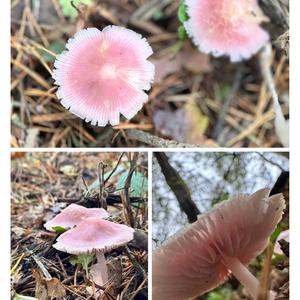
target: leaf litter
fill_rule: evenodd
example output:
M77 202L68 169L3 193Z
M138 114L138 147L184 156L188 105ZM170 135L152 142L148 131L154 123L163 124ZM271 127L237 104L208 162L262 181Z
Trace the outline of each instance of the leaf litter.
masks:
M148 231L147 210L147 158L146 153L140 153L136 161L135 170L139 174L132 178L128 193L129 197L128 202L130 207L125 208L124 198L126 194L124 187L117 189L121 174L112 172L116 166L124 169L124 173L131 168L134 155L133 153L77 153L31 153L21 154L15 151L12 155L12 168L11 177L12 181L11 202L11 291L13 299L25 299L32 297L40 300L57 298L62 299L148 299L147 284L147 268L148 252L140 238L130 242L127 248L122 247L110 252L107 256L109 273L111 279L109 284L104 290L93 283L89 276L89 267L96 258L92 255L79 255L75 256L60 252L52 247L59 233L46 231L43 226L45 222L53 217L69 204L74 203L88 207L99 207L99 184L94 183L99 176L97 165L101 162L105 163L104 171L112 174L104 184L103 189L111 220L118 223L128 223L125 212L131 212L133 216L134 227L146 240ZM145 182L145 186L141 185L141 180Z

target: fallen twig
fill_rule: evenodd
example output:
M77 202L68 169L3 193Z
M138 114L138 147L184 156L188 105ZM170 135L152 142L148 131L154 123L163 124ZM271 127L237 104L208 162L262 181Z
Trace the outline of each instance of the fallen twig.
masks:
M162 148L190 148L205 147L201 145L189 144L183 143L171 140L167 140L139 130L134 129L130 129L125 131L129 138L137 140L141 142L155 147Z

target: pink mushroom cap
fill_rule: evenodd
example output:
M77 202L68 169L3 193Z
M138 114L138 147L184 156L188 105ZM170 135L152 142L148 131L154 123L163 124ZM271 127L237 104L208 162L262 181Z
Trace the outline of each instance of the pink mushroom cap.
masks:
M67 207L60 213L57 215L51 220L44 224L45 228L50 231L54 231L53 229L54 227L71 228L78 224L84 220L91 217L104 218L108 218L109 214L108 215L107 211L102 208L87 208L76 204L72 204Z
M117 26L107 26L102 31L95 28L89 28L78 31L73 38L69 39L66 47L68 50L57 56L54 64L55 68L53 75L56 84L60 86L57 92L57 96L61 101L62 105L76 115L93 125L104 126L108 124L115 125L119 124L120 113L128 119L132 118L142 107L144 103L148 100L148 96L143 90L149 90L154 78L154 65L146 60L153 52L148 42L139 34L131 30Z
M194 223L189 225L167 241L153 253L153 300L186 299L201 295L213 289L225 281L231 272L225 261L238 261L244 266L261 253L267 246L269 237L281 219L285 205L282 193L269 197L269 189L261 189L250 196L240 195L217 205L208 213L200 215L198 220Z
M134 229L125 225L116 223L101 219L92 217L87 219L76 227L64 233L57 238L57 242L52 246L58 250L72 254L78 254L96 251L100 251L104 253L126 244L133 239Z
M232 62L236 62L249 58L259 50L269 39L268 33L258 25L263 21L269 20L264 15L258 5L257 0L186 0L187 12L190 18L184 25L188 33L201 52L210 53L217 57L224 55L229 56Z

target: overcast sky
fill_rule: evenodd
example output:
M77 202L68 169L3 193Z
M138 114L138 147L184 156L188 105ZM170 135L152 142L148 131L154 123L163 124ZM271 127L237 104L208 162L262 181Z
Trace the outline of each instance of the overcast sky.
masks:
M284 170L288 170L289 161L281 155L270 153L264 153L265 160L258 153L239 153L237 157L224 153L182 152L167 153L171 165L178 171L189 187L191 192L192 198L202 213L211 209L212 199L218 198L225 193L229 193L230 197L241 193L246 194L250 194L261 188L267 187L272 188L281 172L277 164ZM156 159L154 157L153 168L153 247L157 246L168 237L182 228L187 222L187 218L180 210L176 198L166 183ZM271 164L268 160L276 164Z

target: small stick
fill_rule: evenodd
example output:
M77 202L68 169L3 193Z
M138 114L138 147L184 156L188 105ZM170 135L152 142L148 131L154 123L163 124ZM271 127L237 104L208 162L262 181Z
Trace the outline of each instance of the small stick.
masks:
M71 1L71 6L77 11L78 15L83 15L83 14L79 8L75 5L74 1Z
M100 204L102 208L107 209L106 196L105 198L103 194L104 186L104 174L106 165L101 161L98 165L98 169L99 183L99 196Z
M191 148L206 147L202 145L190 144L183 143L171 140L167 140L153 135L140 130L132 129L128 129L130 130L125 130L125 131L129 138L134 139L146 144L159 148Z
M124 207L125 209L129 220L130 226L134 228L135 223L134 220L132 213L132 211L130 205L130 190L129 192L131 181L132 175L136 168L136 165L139 153L137 152L136 152L133 154L133 158L130 163L130 167L127 178L126 179L124 189L125 196L124 201L125 199Z
M124 154L126 153L124 152L122 152L119 158L117 163L111 172L108 176L104 181L104 186L107 182L111 177L118 167Z
M242 66L238 66L237 69L232 88L230 93L227 97L220 113L218 117L218 120L216 125L212 133L212 138L220 142L219 140L219 136L224 124L225 118L232 102L236 95L241 84L242 74Z
M42 263L39 258L35 255L32 255L33 258L36 263L39 267L46 278L47 279L49 280L53 278L52 277L46 268Z
M86 182L83 176L81 176L81 178L85 187L86 191L85 196L88 196L90 193L90 191Z
M270 276L271 266L271 262L273 251L273 245L270 243L267 249L267 251L266 256L264 260L262 272L260 280L259 290L258 291L257 300L268 300L269 298L269 286Z
M134 267L137 270L138 274L143 278L141 279L145 279L147 276L146 272L141 265L136 259L130 252L130 248L129 250L128 246L124 246L125 248L125 252L127 256L130 260Z

